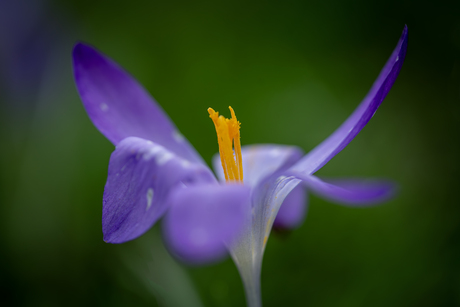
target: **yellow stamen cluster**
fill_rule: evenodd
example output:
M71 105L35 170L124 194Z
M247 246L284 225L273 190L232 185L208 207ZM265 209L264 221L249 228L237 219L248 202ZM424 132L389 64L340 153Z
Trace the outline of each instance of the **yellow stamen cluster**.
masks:
M227 119L221 115L221 116L211 108L208 108L208 112L210 117L214 123L216 130L218 141L220 157L225 176L226 181L236 181L243 182L243 173L240 138L240 123L238 122L233 109L229 106L232 118Z

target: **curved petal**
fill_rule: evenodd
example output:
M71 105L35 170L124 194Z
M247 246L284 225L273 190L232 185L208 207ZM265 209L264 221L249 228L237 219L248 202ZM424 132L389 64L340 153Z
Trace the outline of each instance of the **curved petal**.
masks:
M79 43L73 49L73 66L76 85L84 106L90 118L94 124L112 143L117 144L126 137L134 136L149 140L163 146L177 155L192 162L204 163L195 150L179 132L171 121L161 108L137 81L113 61L89 46Z
M263 144L260 145L251 145L242 147L242 155L244 184L249 186L254 187L266 178L271 175L286 169L290 167L302 157L303 153L302 149L294 146ZM219 154L216 154L213 158L213 168L220 180L225 181Z
M218 259L226 254L226 242L232 241L241 230L244 217L250 206L249 202L250 188L246 186L237 184L228 184L226 185L202 185L176 190L170 200L170 209L165 217L163 224L164 228L164 235L168 246L174 254L183 260L193 263L201 263Z
M303 185L299 184L287 195L282 204L277 214L274 222L273 227L277 229L292 229L296 228L300 226L304 220L306 216L308 208L308 201L307 196L306 189Z
M129 137L119 143L110 158L107 181L104 192L102 222L104 241L111 243L122 243L133 239L143 234L162 216L167 208L167 199L172 189L178 185L191 185L204 182L216 182L209 169L199 164L192 163L177 156L160 145L135 137Z
M246 290L248 303L250 305L258 306L260 297L260 275L263 255L268 238L280 206L288 195L301 181L292 176L269 176L262 184L258 184L252 191L252 210L247 212L246 221L240 236L234 243L230 245L230 253L240 273Z
M388 200L394 196L397 189L397 185L389 180L379 179L343 179L323 180L315 176L302 174L297 174L296 177L302 180L307 187L309 191L327 199L333 202L349 206L360 207L375 205Z
M370 120L390 90L396 79L401 69L406 54L408 34L406 25L401 37L395 49L374 83L368 94L357 108L352 114L336 131L299 161L293 168L293 170L310 174L314 173L327 163L333 157L349 144L352 140Z

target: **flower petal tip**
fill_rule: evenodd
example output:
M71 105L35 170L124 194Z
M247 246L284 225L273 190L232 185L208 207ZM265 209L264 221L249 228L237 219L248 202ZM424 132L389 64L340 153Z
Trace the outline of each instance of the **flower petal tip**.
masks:
M321 168L331 159L348 145L366 125L374 115L394 84L403 64L406 55L408 39L408 31L406 25L396 46L371 88L363 100L355 110L339 128L291 168L296 171L301 171L308 175L313 174Z
M399 48L397 48L392 56L394 62L400 62L399 66L399 70L401 68L402 64L404 61L407 50L408 38L408 29L407 25L405 25L400 38L398 45Z
M86 61L99 55L100 58L100 56L96 50L92 47L82 42L78 42L74 45L72 53L73 62L74 66L79 63L82 62L86 62Z
M318 195L335 203L355 207L365 207L379 205L395 197L399 189L399 185L391 180L385 179L362 179L358 178L340 179L335 179L323 180L315 176L303 176L302 179L309 190Z

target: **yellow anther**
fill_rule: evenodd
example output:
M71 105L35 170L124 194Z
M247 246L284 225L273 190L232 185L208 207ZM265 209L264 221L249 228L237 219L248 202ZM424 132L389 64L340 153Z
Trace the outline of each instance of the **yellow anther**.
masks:
M212 108L208 108L209 117L211 118L215 126L218 140L219 152L226 181L243 181L243 173L240 138L240 123L238 122L233 109L229 107L232 117L229 119L219 115L219 113L214 111Z

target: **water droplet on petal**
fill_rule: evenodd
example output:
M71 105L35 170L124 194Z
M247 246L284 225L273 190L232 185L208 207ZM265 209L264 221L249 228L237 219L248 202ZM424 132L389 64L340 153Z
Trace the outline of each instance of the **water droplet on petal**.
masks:
M101 103L100 105L100 109L105 112L109 109L109 106L105 103Z
M149 209L152 203L154 192L155 191L151 188L149 188L146 195L147 201L146 212Z
M156 161L159 166L163 165L167 162L173 158L173 154L167 151L160 151L155 157L155 159Z
M183 142L185 138L184 137L178 130L174 130L172 135L174 139L177 143L179 143Z

